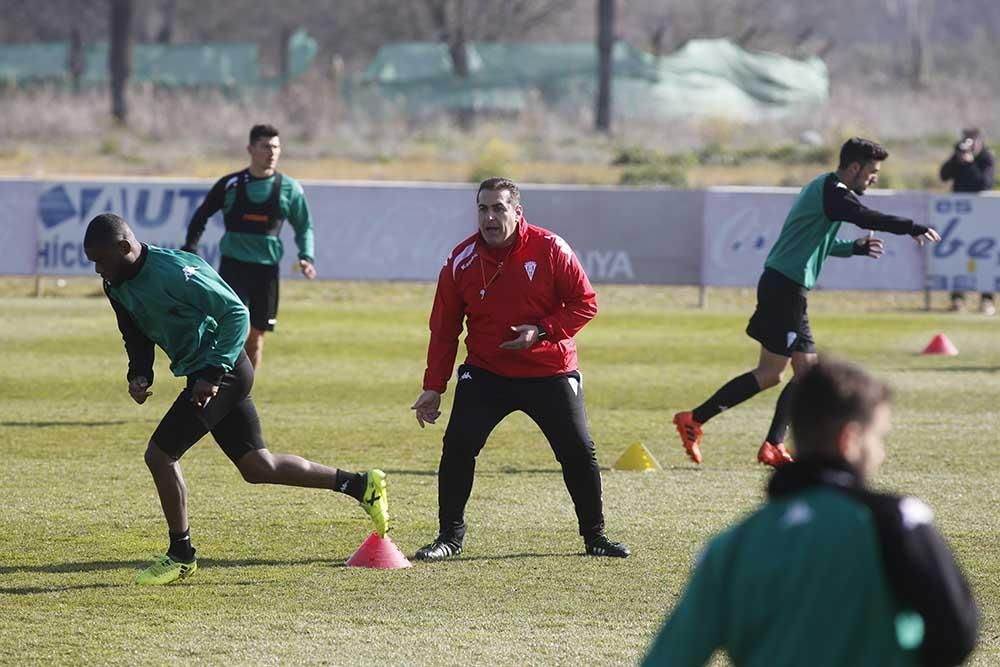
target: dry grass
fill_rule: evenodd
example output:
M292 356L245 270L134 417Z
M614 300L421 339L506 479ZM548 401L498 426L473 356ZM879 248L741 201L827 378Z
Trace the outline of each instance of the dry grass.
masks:
M712 118L621 122L611 137L593 133L587 109L566 116L538 109L514 119L483 119L471 133L460 132L445 118L431 118L415 123L389 112L365 113L347 108L332 81L314 76L285 90L227 95L216 91L174 92L147 87L134 89L130 98L130 127L121 129L110 123L106 93L94 90L78 95L46 87L0 95L0 175L46 178L65 175L215 177L245 163L245 133L252 123L268 121L282 129L285 146L283 168L300 178L329 179L471 181L483 173L504 172L524 182L615 184L621 181L623 168L609 164L622 147L639 146L667 154L687 153L712 145L729 149L796 144L805 130L814 130L830 147L855 134L875 136L887 143L894 156L884 168L886 186L907 189L938 189L937 168L948 153L957 128L973 123L1000 132L988 110L996 108L991 90L951 88L947 94L834 89L830 105L820 114L750 125ZM828 165L794 165L758 160L735 165L695 165L686 169L688 187L726 184L799 185Z
M752 458L773 411L774 390L714 419L706 433L703 466L688 463L670 428L669 415L706 395L753 360L756 348L742 332L753 302L752 290L712 290L708 310L694 310L694 289L598 286L603 313L579 335L590 423L602 465L608 467L631 442L644 441L665 469L653 474L604 471L604 495L610 535L633 546L634 556L619 562L584 558L558 467L535 425L515 414L498 428L479 457L465 554L455 561L390 572L341 567L369 531L365 514L345 499L310 490L246 485L210 440L197 445L183 458L201 570L185 583L153 591L132 585L133 573L165 545L165 529L142 457L143 444L180 387L159 355L154 395L144 407L130 403L124 389L125 354L106 299L80 298L97 291L96 277L67 283L68 299L11 298L0 281L0 351L5 510L0 517L0 549L0 664L369 664L373 645L385 664L634 665L685 583L692 561L706 538L757 505L767 476ZM436 470L444 424L420 430L409 411L423 372L431 283L289 283L282 293L282 320L253 391L272 447L350 469L384 466L390 476L394 542L410 555L436 530ZM969 666L997 665L1000 658L1000 563L995 545L1000 526L1000 471L987 463L998 458L996 396L1000 386L995 354L996 322L980 316L914 312L915 295L818 293L811 297L820 344L862 363L893 384L897 398L888 461L875 481L879 487L918 495L934 508L938 525L957 553L983 609L979 649ZM933 333L944 329L961 349L960 357L940 358L915 354ZM451 391L442 408L450 415Z

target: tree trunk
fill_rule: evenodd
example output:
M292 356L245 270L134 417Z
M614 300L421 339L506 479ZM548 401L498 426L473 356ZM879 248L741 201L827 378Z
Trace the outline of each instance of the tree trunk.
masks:
M598 131L609 133L611 128L612 63L612 56L614 41L614 0L598 0L597 10L598 28L597 46L598 50L598 88L596 101L595 126Z
M157 44L172 44L174 35L176 11L176 0L165 0L162 7L162 23L156 37Z
M280 80L282 89L287 89L290 80L291 64L291 59L289 51L290 41L294 31L287 25L282 28L280 39Z
M111 0L109 67L111 86L111 108L113 119L123 125L127 124L127 86L131 68L133 0Z
M453 27L449 36L448 46L453 68L453 74L460 79L467 80L469 73L468 55L466 49L466 40L464 26L459 19ZM471 106L463 106L455 111L455 120L460 128L467 131L473 129L475 118L475 109Z
M79 28L73 27L71 32L67 68L70 76L71 86L74 95L79 95L81 88L81 80L84 73L85 65L82 37Z

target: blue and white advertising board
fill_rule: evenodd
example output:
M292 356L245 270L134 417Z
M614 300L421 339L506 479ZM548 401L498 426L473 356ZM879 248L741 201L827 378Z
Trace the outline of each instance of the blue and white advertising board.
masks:
M141 240L158 246L176 248L183 244L188 221L208 191L209 183L116 180L112 181L62 181L45 183L36 198L37 240L37 272L44 275L71 275L93 273L93 265L88 262L83 249L83 235L89 220L100 213L111 212L122 216L132 225ZM210 263L218 264L218 244L222 231L221 217L215 216L206 229L199 251Z
M701 284L709 286L756 286L768 254L775 242L799 190L789 188L717 187L706 192ZM864 257L839 258L831 257L826 260L818 283L818 288L863 290L870 289L901 290L921 290L924 285L924 262L922 250L912 238L878 232L877 236L885 241L885 254L877 260ZM926 196L922 192L866 193L863 202L871 208L920 221L926 219ZM852 240L866 235L867 231L851 224L843 224L838 234L840 238Z
M927 280L929 289L992 292L1000 290L1000 198L987 196L957 195L935 196L930 199L929 214L930 225L937 229L942 237L941 242L930 246L928 250L928 269Z

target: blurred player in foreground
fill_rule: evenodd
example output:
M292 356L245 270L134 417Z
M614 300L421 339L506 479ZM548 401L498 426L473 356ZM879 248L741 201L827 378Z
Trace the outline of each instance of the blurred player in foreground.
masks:
M464 511L472 490L476 459L493 429L509 414L522 410L540 427L561 466L564 481L573 501L587 555L627 558L629 547L606 538L600 471L587 423L582 376L578 369L574 335L597 314L596 295L578 259L562 238L524 220L518 185L502 177L484 180L477 193L478 231L455 248L441 269L429 324L431 332L422 392L412 407L421 427L439 418L441 397L452 373L463 323L467 329L465 363L459 366L451 416L444 435L438 478L439 533L436 539L416 552L417 560L441 560L461 553L466 530Z
M878 258L883 254L883 241L870 234L855 240L841 240L836 237L843 221L867 229L912 236L919 243L941 240L935 230L908 219L878 212L862 205L857 197L877 181L882 162L889 154L881 145L865 139L852 138L842 146L838 171L821 175L805 186L792 206L777 240L770 251L757 287L757 306L745 332L761 344L756 368L731 380L697 408L675 414L673 420L688 456L696 463L701 463L702 426L713 417L780 383L790 361L794 377L779 395L770 427L757 456L759 462L775 467L791 462L792 458L784 444L788 426L788 408L799 376L816 361L816 350L807 313L807 293L815 285L824 262L828 256L849 257L856 255Z
M153 477L169 530L170 543L165 555L137 575L138 584L167 584L195 573L197 564L189 532L186 486L178 463L183 454L209 432L246 481L335 490L357 499L383 536L389 524L385 474L377 468L362 474L331 468L293 455L273 454L266 448L254 402L250 395L255 373L243 349L248 327L248 312L234 292L202 258L190 254L140 243L122 217L103 213L90 221L84 239L85 253L104 280L104 289L116 315L128 357L128 392L135 402L142 405L152 393L155 343L170 357L173 375L187 378L187 383L155 430L145 451L145 461Z
M865 481L877 471L885 456L884 440L890 428L889 389L853 364L824 359L813 365L800 380L791 411L798 461L778 470L767 485L768 501L750 516L711 539L699 558L685 591L647 653L645 666L695 667L705 664L717 648L725 651L736 666L882 667L911 665L958 666L974 649L977 639L978 612L967 583L943 538L932 525L932 510L918 499L871 492Z

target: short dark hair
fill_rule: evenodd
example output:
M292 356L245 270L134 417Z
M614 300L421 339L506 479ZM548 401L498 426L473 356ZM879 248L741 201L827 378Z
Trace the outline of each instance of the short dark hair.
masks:
M863 165L869 162L876 161L883 161L889 157L888 151L882 146L874 141L858 137L852 137L843 144L840 153L838 169L845 169L852 163L858 163Z
M510 201L515 206L520 205L520 193L517 184L509 179L502 177L492 177L483 181L479 186L476 197L477 204L479 195L483 190L492 191L497 191L508 190L510 193Z
M982 133L980 129L976 127L969 127L962 130L963 137L968 138L974 139L974 140L982 138Z
M88 224L84 239L84 248L95 248L107 246L118 241L130 238L132 233L126 221L121 217L112 213L103 213L93 218Z
M269 124L257 124L252 127L249 133L249 144L252 145L260 138L265 138L269 139L280 135L277 128Z
M845 361L823 357L799 379L792 398L791 415L791 426L798 457L822 454L831 454L835 452L837 438L844 426L851 422L867 425L871 423L877 407L891 401L891 391L887 385L871 376L859 366Z

